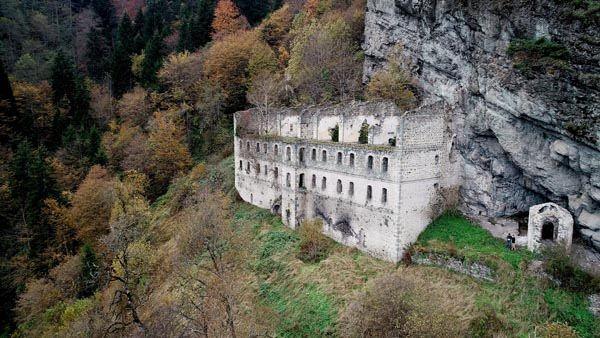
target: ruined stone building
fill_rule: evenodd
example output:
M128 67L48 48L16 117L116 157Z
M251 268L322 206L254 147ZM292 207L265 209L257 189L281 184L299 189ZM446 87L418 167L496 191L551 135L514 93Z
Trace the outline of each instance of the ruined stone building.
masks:
M283 223L295 229L303 220L322 219L325 234L346 245L353 246L383 259L398 261L406 247L413 242L432 219L432 202L439 187L452 185L452 175L441 175L449 172L451 139L446 132L443 104L428 105L414 111L402 112L393 103L371 102L354 102L349 104L320 108L286 109L264 114L257 110L238 112L235 117L236 128L235 147L235 184L238 192L245 201L281 215ZM363 132L366 143L359 143L361 128L368 133Z

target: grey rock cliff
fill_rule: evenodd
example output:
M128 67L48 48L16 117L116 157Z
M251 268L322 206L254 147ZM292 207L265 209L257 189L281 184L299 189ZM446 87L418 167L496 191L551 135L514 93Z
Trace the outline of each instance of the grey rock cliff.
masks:
M493 217L508 216L527 211L531 205L551 201L566 207L573 214L579 234L600 250L600 60L600 27L595 13L589 20L574 18L569 4L557 5L558 1L480 0L368 0L365 28L365 76L369 77L385 64L386 57L393 46L401 42L425 99L441 98L453 107L452 128L456 135L455 148L463 162L463 185L461 191L464 209L469 213ZM568 63L558 69L546 69L528 74L514 67L515 59L507 54L508 45L517 38L537 39L541 37L558 42L569 49Z

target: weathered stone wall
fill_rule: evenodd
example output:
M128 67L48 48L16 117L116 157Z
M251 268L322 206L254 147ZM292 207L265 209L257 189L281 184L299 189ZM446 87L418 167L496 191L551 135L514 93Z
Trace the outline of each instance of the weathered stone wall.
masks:
M584 22L569 16L568 2L515 0L507 1L480 0L476 1L448 0L368 0L365 26L365 77L385 66L387 53L398 43L404 45L404 52L426 100L442 98L454 111L449 122L456 137L454 143L461 159L450 164L454 169L461 162L458 176L464 181L461 190L464 211L490 217L508 216L527 211L531 205L552 201L567 208L574 215L579 233L600 249L600 109L600 53L597 22ZM570 59L564 70L525 75L513 67L513 60L507 54L507 47L515 38L534 38L545 37L569 47Z
M365 103L358 106L372 109L374 116L365 116L362 111L354 114L347 110L358 105L354 104L344 107L336 107L336 112L343 113L344 117L333 115L328 107L322 116L319 111L305 110L301 116L311 116L308 123L293 112L290 118L282 113L272 114L285 123L283 128L271 128L269 132L240 134L235 137L236 187L240 195L245 201L281 214L284 223L294 229L304 220L319 218L324 221L324 233L343 244L356 247L377 257L395 261L400 259L404 249L412 242L431 220L430 201L441 181L443 164L448 162L448 136L445 131L444 112L440 104L401 114L387 103ZM387 136L392 133L399 138L395 147L385 145L336 142L320 140L318 132L335 121L341 126L354 119L372 121L373 130L380 128L379 134ZM316 138L289 137L292 130L299 131L298 135L311 134ZM237 123L246 112L236 114ZM385 117L377 108L382 111L393 112Z

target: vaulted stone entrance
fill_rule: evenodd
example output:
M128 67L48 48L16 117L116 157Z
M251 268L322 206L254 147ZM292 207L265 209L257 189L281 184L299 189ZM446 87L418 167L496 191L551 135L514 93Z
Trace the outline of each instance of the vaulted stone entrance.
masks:
M528 228L528 249L532 251L538 250L541 245L550 244L557 244L564 245L568 251L570 250L573 232L573 219L569 211L561 207L554 203L545 203L533 206L529 209Z

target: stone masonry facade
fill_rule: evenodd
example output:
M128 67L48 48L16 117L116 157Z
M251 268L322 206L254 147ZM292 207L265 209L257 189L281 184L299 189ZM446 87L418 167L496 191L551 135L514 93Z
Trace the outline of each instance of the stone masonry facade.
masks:
M338 242L355 247L374 256L391 261L399 261L404 251L430 222L435 213L432 201L441 188L456 184L452 161L452 137L448 134L445 121L446 107L440 103L426 105L416 110L405 112L399 110L394 104L385 102L354 102L328 107L307 107L300 109L289 108L266 113L253 109L235 114L235 185L242 199L252 204L281 215L284 224L292 228L299 227L304 220L322 219L324 233ZM363 123L368 124L368 142L364 144L357 143ZM337 142L332 141L331 131L339 127L339 138Z

